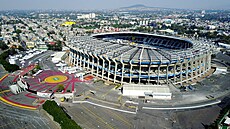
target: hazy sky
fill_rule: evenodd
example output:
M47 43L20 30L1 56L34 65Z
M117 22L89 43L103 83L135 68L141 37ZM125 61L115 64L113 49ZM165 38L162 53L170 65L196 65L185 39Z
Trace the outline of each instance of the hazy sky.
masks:
M74 10L85 9L83 10L92 9L116 9L116 8L129 6L137 4L143 4L147 6L156 7L178 8L189 9L230 9L230 0L0 0L0 10L22 9L26 9L24 10L31 9L65 9Z

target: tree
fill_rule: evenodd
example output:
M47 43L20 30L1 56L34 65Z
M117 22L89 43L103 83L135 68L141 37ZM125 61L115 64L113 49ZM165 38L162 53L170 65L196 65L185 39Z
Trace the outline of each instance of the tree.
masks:
M15 32L19 35L22 31L19 29L18 28Z
M60 91L64 90L64 85L62 84L58 84L57 87L58 87L58 91Z
M32 33L33 31L32 27L29 27L29 29Z
M35 68L35 69L40 70L41 70L41 66L40 65L36 65Z
M9 48L3 41L0 41L0 49L5 50Z
M64 111L61 106L60 108L55 101L53 101L47 100L42 106L44 110L48 112L49 114L53 116L54 120L55 121L59 123L62 129L81 129L81 127L80 126L76 124L76 122L72 120L70 116L66 113Z
M48 50L61 51L62 51L62 43L59 39L58 41L55 42L57 43L50 45L52 44L48 44L48 46L47 44Z
M50 37L50 33L49 32L47 33L48 37Z
M17 70L19 70L19 66L15 65L16 64L11 64L5 60L7 59L9 55L12 55L16 53L17 52L13 49L9 49L11 50L8 50L4 52L0 55L0 64L2 64L5 69L9 72L13 72Z

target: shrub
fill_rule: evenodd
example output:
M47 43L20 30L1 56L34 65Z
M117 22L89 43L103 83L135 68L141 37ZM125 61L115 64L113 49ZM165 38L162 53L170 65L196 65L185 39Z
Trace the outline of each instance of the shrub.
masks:
M64 85L63 84L59 84L57 85L58 91L60 91L64 90Z
M59 123L62 129L81 129L81 127L80 126L76 124L76 122L72 120L72 119L68 117L66 113L59 107L55 101L53 101L47 100L43 105L43 109L49 113L49 114L53 116L54 120L55 121Z
M40 65L36 65L35 68L37 70L41 70L41 66Z

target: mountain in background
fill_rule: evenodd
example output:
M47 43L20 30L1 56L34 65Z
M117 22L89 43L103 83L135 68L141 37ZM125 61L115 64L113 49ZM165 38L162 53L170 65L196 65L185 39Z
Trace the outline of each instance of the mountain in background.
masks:
M126 7L122 7L117 10L120 11L152 11L167 10L180 10L178 9L174 9L159 7L152 7L146 6L142 4L137 4L135 5L134 5Z
M122 7L119 9L132 8L146 8L148 7L142 4L137 4L135 5L134 5L126 7Z

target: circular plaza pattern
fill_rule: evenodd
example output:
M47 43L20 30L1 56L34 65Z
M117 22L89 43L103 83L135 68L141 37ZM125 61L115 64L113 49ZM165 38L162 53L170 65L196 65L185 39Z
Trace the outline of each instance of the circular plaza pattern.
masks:
M66 81L68 78L67 76L63 75L53 75L55 76L50 76L44 79L46 80L43 80L47 83L58 83Z

